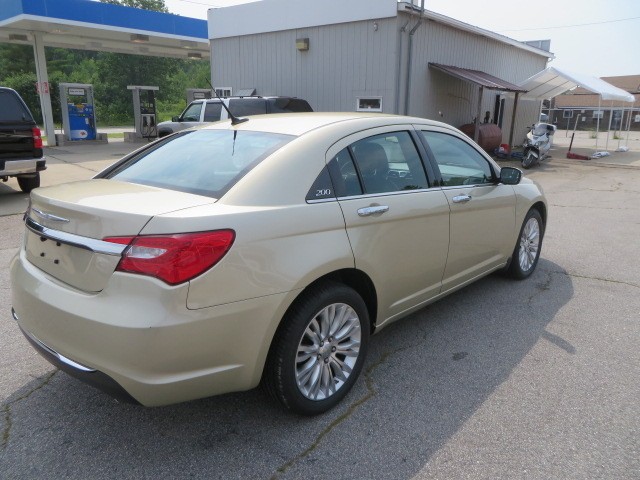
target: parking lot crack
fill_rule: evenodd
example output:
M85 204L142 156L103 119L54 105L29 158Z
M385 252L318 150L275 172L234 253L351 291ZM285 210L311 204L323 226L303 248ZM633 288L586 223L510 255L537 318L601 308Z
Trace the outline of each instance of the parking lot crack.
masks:
M422 341L389 351L383 352L377 360L367 368L364 375L365 379L365 385L367 390L366 394L351 404L346 411L341 414L336 418L319 433L309 447L280 466L270 480L277 480L283 474L299 461L307 457L318 448L324 438L342 423L352 417L358 408L377 395L377 391L374 385L373 375L378 368L387 362L389 358L396 354L406 350L420 346L424 343Z
M58 368L48 374L40 378L41 382L36 386L28 391L28 392L13 400L4 404L2 408L5 421L4 430L2 434L2 439L0 443L0 449L4 450L7 446L10 438L13 423L12 414L12 406L17 403L26 399L49 383L53 377L58 372Z
M616 284L629 286L635 288L639 288L640 290L640 285L629 282L593 276L581 275L573 273L562 272L558 272L566 275L571 277L578 278L594 280L604 282Z

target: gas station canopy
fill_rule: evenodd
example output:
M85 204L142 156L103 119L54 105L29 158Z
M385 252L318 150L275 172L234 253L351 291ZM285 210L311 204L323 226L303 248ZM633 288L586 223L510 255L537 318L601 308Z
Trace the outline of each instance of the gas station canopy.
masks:
M0 42L32 44L34 35L39 33L45 46L74 49L181 58L208 59L210 51L206 21L170 14L86 0L0 0Z
M58 47L62 48L190 59L208 59L210 50L206 21L170 14L87 0L0 0L0 42L24 44L33 46L36 67L37 83L48 146L56 145L45 51L45 47Z

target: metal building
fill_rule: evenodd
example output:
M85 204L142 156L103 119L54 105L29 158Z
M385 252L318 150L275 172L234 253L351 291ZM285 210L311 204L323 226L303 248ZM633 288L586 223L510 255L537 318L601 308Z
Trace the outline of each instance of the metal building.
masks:
M472 122L482 112L479 121L484 121L488 111L488 121L501 124L505 142L510 129L514 95L508 88L544 69L554 54L506 37L423 9L418 5L392 0L265 0L260 2L209 10L208 19L212 75L215 87L232 93L255 88L258 95L290 95L306 98L316 111L382 111L437 119L456 126ZM524 102L518 103L514 144L524 137L526 127L538 119L540 102ZM442 66L459 67L454 74L446 73Z

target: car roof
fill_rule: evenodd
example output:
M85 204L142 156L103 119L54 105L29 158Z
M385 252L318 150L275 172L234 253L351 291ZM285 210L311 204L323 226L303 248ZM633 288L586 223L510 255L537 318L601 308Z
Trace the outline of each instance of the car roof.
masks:
M351 125L356 124L363 129L380 127L397 124L417 124L429 126L435 126L455 131L450 125L439 122L421 118L379 113L328 112L305 112L303 113L281 113L274 115L260 115L250 116L248 121L232 126L230 120L218 122L200 128L203 129L230 129L267 132L300 136L311 131L339 123L344 122Z

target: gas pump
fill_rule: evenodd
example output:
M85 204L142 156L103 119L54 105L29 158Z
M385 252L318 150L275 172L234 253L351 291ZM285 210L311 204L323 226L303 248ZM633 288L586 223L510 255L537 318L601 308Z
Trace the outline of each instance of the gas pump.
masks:
M211 89L199 89L194 88L186 90L186 95L187 105L188 105L195 100L204 99L210 99L213 97Z
M157 137L156 104L155 93L160 88L156 86L128 86L127 89L132 90L134 109L135 133L135 138L154 139Z
M97 136L96 130L95 111L94 105L93 86L89 84L59 83L60 98L63 121L64 136L65 140L75 141L82 140L96 140Z

